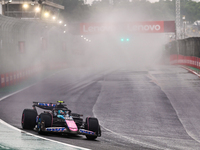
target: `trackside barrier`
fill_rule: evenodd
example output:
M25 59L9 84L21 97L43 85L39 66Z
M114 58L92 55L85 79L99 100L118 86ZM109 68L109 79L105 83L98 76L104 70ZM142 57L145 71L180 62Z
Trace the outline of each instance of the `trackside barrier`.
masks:
M63 62L59 62L59 63L49 65L48 67L45 67L45 65L39 65L30 67L22 70L14 71L9 73L5 73L0 75L0 88L6 87L7 86L11 86L15 84L19 83L34 76L35 75L36 75L47 69L49 70L62 69L67 68L67 63Z
M10 74L6 73L6 86L9 86L9 75Z
M183 65L193 67L199 69L200 69L200 58L192 56L175 55L171 55L170 58L170 64L173 65Z
M20 72L18 71L16 71L16 82L17 84L20 80Z
M1 76L1 87L5 87L5 75L3 73Z
M10 85L13 85L13 73L9 73L9 77Z
M193 67L199 69L200 69L200 48L199 50L200 44L200 37L190 37L185 39L175 40L170 42L165 45L166 51L167 56L170 56L170 64L175 65L183 65Z
M13 84L16 84L17 78L17 73L15 71L13 74Z
M170 64L173 65L177 65L178 64L178 60L177 55L171 55L170 58Z

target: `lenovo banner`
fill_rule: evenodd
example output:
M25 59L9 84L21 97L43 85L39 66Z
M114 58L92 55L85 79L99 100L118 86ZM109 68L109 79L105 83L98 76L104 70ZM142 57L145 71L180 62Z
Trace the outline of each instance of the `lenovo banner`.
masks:
M80 26L80 34L86 35L89 34L98 34L117 33L158 33L171 32L175 32L175 22L173 21L149 21L147 22L135 22L117 23L81 23Z

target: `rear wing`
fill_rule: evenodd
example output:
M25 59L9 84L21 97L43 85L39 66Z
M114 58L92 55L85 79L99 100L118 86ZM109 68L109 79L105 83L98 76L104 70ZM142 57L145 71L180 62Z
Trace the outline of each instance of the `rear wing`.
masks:
M39 107L39 108L47 110L51 110L55 108L57 104L55 103L39 102L33 102L33 107L36 108L34 107Z

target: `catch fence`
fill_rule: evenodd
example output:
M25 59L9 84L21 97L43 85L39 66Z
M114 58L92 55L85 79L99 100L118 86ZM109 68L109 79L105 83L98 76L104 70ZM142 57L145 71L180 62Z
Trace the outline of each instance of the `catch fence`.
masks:
M0 16L0 74L1 78L0 79L1 83L0 87L2 87L16 83L41 71L47 68L58 68L65 67L67 63L68 52L69 52L67 45L67 39L69 39L70 34L63 34L63 25L58 24L51 22L47 22L39 20L26 20L8 17L4 16Z

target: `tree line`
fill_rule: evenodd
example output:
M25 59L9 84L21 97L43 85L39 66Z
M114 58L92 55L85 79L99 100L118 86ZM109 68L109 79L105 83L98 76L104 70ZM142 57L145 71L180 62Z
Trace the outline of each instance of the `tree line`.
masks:
M175 13L176 15L175 6L175 0L160 0L159 2L151 3L146 0L131 0L133 1L125 0L113 0L113 4L110 4L109 0L94 0L92 4L90 5L84 3L84 0L59 0L60 3L65 6L65 9L61 11L61 14L66 21L71 22L90 22L113 21L142 21L171 20L175 20ZM197 20L200 20L200 2L196 2L191 0L181 0L181 18L185 15L185 20L191 23Z

